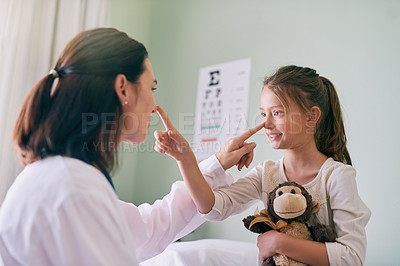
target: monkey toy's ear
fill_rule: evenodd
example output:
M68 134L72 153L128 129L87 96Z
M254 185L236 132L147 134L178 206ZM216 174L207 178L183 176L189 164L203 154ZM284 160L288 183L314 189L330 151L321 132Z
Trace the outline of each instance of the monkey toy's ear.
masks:
M264 222L257 222L250 227L252 228L249 228L251 223L256 217L253 215L249 216L248 216L242 220L244 224L245 227L249 230L255 233L261 234L267 231L271 230L273 229Z
M318 201L314 200L312 200L312 213L317 213L319 211L320 207L320 203Z

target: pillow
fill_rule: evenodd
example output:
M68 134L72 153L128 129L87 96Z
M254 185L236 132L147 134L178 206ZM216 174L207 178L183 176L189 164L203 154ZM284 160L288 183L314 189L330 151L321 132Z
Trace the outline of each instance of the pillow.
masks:
M229 240L215 239L204 239L200 240L183 242L175 242L168 246L164 252L152 258L141 263L140 266L162 265L185 266L194 265L198 266L202 265L211 266L222 266L226 265L232 266L236 265L240 266L245 265L250 265L258 266L258 249L255 243Z

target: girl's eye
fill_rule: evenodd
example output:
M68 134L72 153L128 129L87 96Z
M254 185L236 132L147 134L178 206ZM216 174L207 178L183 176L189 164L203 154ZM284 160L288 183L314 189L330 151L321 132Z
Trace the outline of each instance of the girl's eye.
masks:
M266 117L266 114L264 113L259 114L262 116L260 117Z
M154 87L153 86L152 91L154 91L158 88Z
M273 114L274 117L276 117L280 115L282 113L278 111L274 111Z

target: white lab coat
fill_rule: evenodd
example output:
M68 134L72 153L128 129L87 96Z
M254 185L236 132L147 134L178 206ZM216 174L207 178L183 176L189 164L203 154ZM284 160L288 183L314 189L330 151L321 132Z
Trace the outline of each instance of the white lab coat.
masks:
M204 222L204 218L199 214L183 182L179 180L173 184L171 192L161 200L156 201L153 205L145 204L138 206L119 200L114 191L102 173L94 167L76 159L59 156L54 156L33 163L25 167L8 192L0 211L0 253L5 265L135 265L162 252L170 243L190 232ZM222 169L215 156L213 156L199 165L212 187L224 186L233 183L233 178ZM211 175L219 179L211 179Z

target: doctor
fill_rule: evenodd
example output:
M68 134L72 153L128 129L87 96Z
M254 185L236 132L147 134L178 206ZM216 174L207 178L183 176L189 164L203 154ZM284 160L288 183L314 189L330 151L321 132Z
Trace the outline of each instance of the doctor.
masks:
M203 222L182 181L174 183L170 193L152 205L146 204L138 206L118 200L109 174L116 166L118 145L123 141L136 145L144 141L148 131L151 114L158 111L162 116L163 121L169 121L162 109L156 106L153 92L157 84L145 46L113 28L100 28L82 32L69 42L61 54L53 70L36 84L24 102L14 129L13 137L22 163L26 166L9 190L0 210L0 255L6 265L135 265L163 251L168 244L192 231ZM230 184L233 180L222 168L214 156L199 165L206 176L224 176L220 180L207 179L213 188ZM235 154L237 160L252 153L253 147L246 144ZM169 122L167 130L172 128Z

